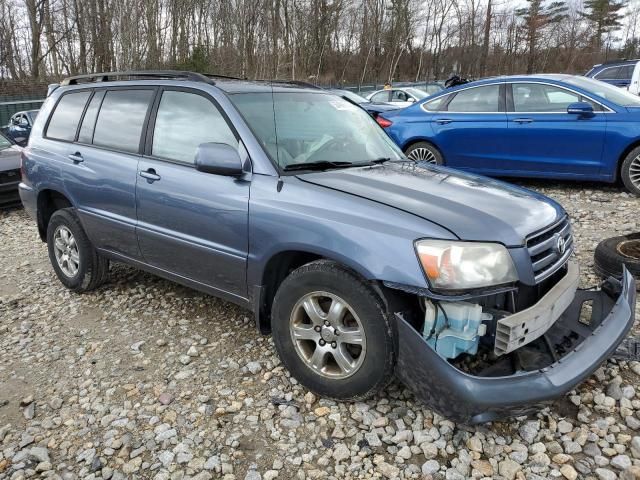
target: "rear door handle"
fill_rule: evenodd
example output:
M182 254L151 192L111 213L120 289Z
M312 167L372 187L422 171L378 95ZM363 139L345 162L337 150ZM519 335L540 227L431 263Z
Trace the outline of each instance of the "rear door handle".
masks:
M533 123L534 120L531 118L516 118L513 120L515 123L522 124Z
M452 119L444 118L440 118L435 120L437 124L444 125L451 123L453 121Z
M150 168L145 171L140 171L139 174L142 177L148 180L149 183L160 180L162 178L156 172L154 168Z
M68 158L74 162L76 164L83 162L84 160L80 152L76 152L73 154L68 155Z

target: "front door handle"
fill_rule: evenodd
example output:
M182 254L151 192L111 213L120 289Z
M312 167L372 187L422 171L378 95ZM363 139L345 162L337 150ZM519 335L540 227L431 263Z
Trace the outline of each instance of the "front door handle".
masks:
M447 118L440 118L435 120L437 124L444 125L451 123L454 120Z
M152 183L161 179L160 175L156 173L155 169L151 168L150 168L145 171L141 171L140 170L139 175L144 178L150 183Z
M73 154L68 155L68 158L74 162L74 164L77 164L83 162L84 160L80 152L76 152Z
M520 124L524 124L533 123L534 120L531 118L515 118L513 121L516 123Z

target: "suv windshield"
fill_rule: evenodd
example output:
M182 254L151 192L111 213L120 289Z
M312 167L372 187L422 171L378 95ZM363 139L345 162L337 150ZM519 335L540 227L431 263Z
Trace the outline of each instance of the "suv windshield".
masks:
M336 96L322 93L299 92L247 93L230 95L231 99L243 116L263 146L280 168L289 169L307 166L317 169L367 164L387 160L399 160L404 158L400 150L368 114L360 108Z
M621 106L640 106L640 97L620 88L601 81L585 77L574 76L566 80L567 83L572 84L591 92L611 102Z

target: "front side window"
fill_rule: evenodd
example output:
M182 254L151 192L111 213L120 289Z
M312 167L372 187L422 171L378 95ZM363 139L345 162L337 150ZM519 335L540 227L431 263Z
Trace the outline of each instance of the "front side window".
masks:
M81 91L63 95L59 101L52 115L47 129L46 136L53 139L72 141L75 139L76 131L86 103L90 95L90 91Z
M96 123L92 144L127 152L138 153L141 136L147 111L154 93L153 90L133 89L135 90L112 90L107 92L101 106Z
M512 84L514 112L566 112L568 106L573 103L579 102L583 99L579 94L551 85L531 83Z
M425 91L418 88L406 88L405 90L409 95L413 96L416 100L420 100L427 97L429 94ZM437 91L441 91L441 89Z
M402 152L368 114L364 110L341 98L322 93L290 92L286 93L260 93L231 95L231 99L245 119L265 149L281 168L308 163L329 162L347 162L351 164L365 164L378 159L398 160L403 158Z
M498 112L500 109L500 89L498 84L475 87L459 91L449 103L447 110L451 112L480 113L485 112Z
M621 78L620 75L621 67L609 67L602 70L593 77L600 80L612 80Z
M238 146L238 141L220 112L212 102L201 95L179 91L164 91L158 109L153 135L152 156L193 164L197 147L203 143L223 143L236 147Z
M391 101L394 102L405 102L409 101L409 96L404 91L398 90L393 90L392 92L392 96Z

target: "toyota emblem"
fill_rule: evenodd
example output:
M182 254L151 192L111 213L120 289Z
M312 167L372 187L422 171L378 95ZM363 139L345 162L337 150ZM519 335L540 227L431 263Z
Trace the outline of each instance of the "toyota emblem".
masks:
M558 235L556 239L556 249L559 254L562 255L565 253L566 249L566 245L565 241L563 237Z

